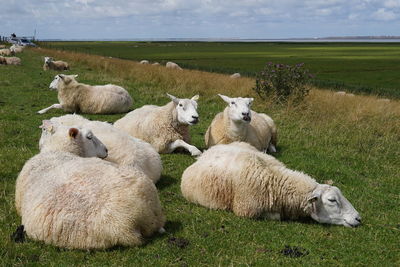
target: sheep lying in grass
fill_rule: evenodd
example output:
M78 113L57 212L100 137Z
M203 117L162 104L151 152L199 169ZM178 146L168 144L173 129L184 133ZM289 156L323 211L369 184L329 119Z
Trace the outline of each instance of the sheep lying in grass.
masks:
M229 76L231 77L229 78L236 79L241 77L240 73L235 73Z
M105 122L95 121L90 121L79 115L73 114L74 115L69 114L59 117L54 117L49 120L54 124L60 124L68 126L78 126L90 129L97 137L108 149L108 156L106 160L117 164L120 166L125 166L139 168L155 183L160 179L162 168L162 164L160 156L150 144L139 139L135 138ZM39 142L39 147L43 147L51 133L43 129L40 141Z
M0 49L2 49L6 48L6 45L0 45Z
M182 68L177 64L173 62L167 62L166 64L166 68L168 68L182 70Z
M276 152L277 136L277 130L274 122L270 117L265 114L256 112L249 110L254 98L232 98L218 94L229 106L222 112L216 115L208 129L205 135L205 141L207 148L217 144L227 144L236 141L243 141L249 143L261 151Z
M198 158L196 162L184 171L181 181L181 190L183 195L187 200L212 209L232 210L238 216L254 218L265 216L270 219L296 219L300 217L310 217L318 222L342 225L350 227L358 226L361 222L361 218L349 201L345 198L337 187L318 183L306 174L288 169L280 162L273 157L260 152L253 147L246 143L235 142L228 145L218 145L211 148Z
M78 75L68 75L60 74L55 76L54 80L50 83L50 89L54 89L58 91L58 96L59 104L54 104L37 112L42 114L53 108L65 110L67 112L79 112L91 114L110 114L127 112L130 108L133 102L131 97L125 89L119 86L110 84L97 86L92 86L77 82L75 79Z
M194 156L200 155L201 151L194 146L189 144L190 140L189 126L198 123L197 102L199 96L197 95L189 99L180 99L168 94L172 101L164 106L146 105L129 113L114 123L114 127L122 130L135 137L150 143L159 153L171 153L177 148L181 147L187 150Z
M15 55L15 54L23 52L23 51L25 47L23 46L15 45L15 44L11 46L10 49L11 53Z
M0 64L9 65L21 65L21 59L17 57L6 57L0 56Z
M118 245L127 246L137 246L143 243L143 237L148 237L158 231L163 233L165 220L158 196L157 190L153 183L144 173L137 169L127 168L119 168L115 164L96 158L83 158L78 155L95 156L104 156L106 152L105 147L95 143L95 136L86 130L61 126L51 128L52 135L49 141L39 154L30 159L24 166L17 180L16 191L16 205L22 218L22 223L25 227L26 233L30 238L60 247L80 249L104 249Z
M149 64L149 61L147 60L143 60L138 63L142 64Z
M10 56L12 54L10 49L6 49L8 48L4 49L0 49L0 56Z
M61 61L54 61L53 58L49 57L45 57L44 60L43 70L47 71L48 70L56 70L58 71L69 70L69 66L67 62Z

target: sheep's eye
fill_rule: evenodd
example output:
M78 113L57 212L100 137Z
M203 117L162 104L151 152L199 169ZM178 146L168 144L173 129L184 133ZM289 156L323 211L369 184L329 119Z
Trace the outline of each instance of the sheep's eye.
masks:
M181 107L183 107L183 105L181 104L178 105Z
M90 135L87 135L87 139L91 140L92 139L92 135L88 134Z
M337 202L336 199L328 199L331 203L332 201L332 203Z
M236 102L232 101L231 104L234 105L235 103Z

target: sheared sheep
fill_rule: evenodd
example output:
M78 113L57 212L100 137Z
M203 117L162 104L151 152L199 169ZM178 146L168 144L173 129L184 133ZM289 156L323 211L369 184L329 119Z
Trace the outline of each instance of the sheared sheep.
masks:
M240 73L235 73L229 76L231 77L229 78L236 79L241 77Z
M173 62L167 62L166 64L166 68L168 68L182 70L182 68L177 64Z
M127 112L130 108L133 102L131 97L125 89L119 86L110 84L105 85L93 86L77 82L75 79L78 75L68 75L60 74L55 76L54 80L50 83L50 89L54 89L58 91L58 96L59 104L54 104L37 112L42 114L53 108L65 110L67 112L79 112L91 114L110 114Z
M69 70L69 66L67 62L61 61L54 61L52 57L45 57L44 60L43 70L51 70L49 69L61 71L65 70Z
M10 56L12 53L10 49L6 48L4 49L0 49L0 56Z
M90 121L79 115L73 114L70 114L59 117L54 117L49 120L54 124L60 124L68 126L77 126L84 127L91 130L103 144L105 144L108 149L108 156L106 160L117 164L121 166L135 167L139 168L155 183L160 179L162 168L162 164L160 156L154 148L150 144L139 139L135 138L105 122L95 121ZM43 130L39 143L39 147L42 147L50 135L49 131Z
M21 59L17 57L6 57L0 56L0 66L1 64L8 65L20 65L21 63Z
M171 153L177 148L181 147L189 151L193 157L201 154L201 151L194 146L189 144L190 140L189 125L193 125L198 122L197 103L199 96L194 96L190 99L180 99L168 94L172 101L163 106L146 105L127 114L122 118L118 120L114 123L114 127L122 130L135 137L150 143L159 153Z
M268 152L276 152L277 138L277 130L274 122L270 117L265 114L252 111L250 108L254 98L232 98L218 94L228 105L223 112L217 114L211 123L205 135L205 141L207 148L217 144L227 144L236 141L243 141L249 143L261 151Z
M261 217L278 220L283 219L296 219L300 217L310 217L320 223L327 223L355 227L361 223L361 219L358 213L351 204L342 194L338 188L330 185L317 183L313 178L301 172L291 170L273 157L258 151L249 144L241 142L235 142L228 145L218 145L211 148L202 154L193 165L189 166L183 173L181 181L181 190L184 197L189 201L213 209L231 210L238 216L254 218Z
M149 64L149 61L147 60L144 60L140 61L140 64Z
M95 137L87 130L61 126L53 127L49 129L53 133L50 140L39 154L27 161L22 170L17 180L16 193L16 205L22 218L22 222L27 234L30 238L60 247L79 249L104 249L118 245L127 246L134 246L141 245L144 241L142 237L148 237L158 231L164 232L165 217L162 211L157 191L152 181L139 169L119 167L112 163L96 158L82 158L78 156L82 151L86 152L88 146L96 148L96 156L104 156L106 152L105 147L99 149L93 141Z

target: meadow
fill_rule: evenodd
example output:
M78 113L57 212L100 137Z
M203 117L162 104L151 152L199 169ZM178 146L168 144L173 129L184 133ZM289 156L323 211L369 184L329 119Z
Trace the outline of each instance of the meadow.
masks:
M48 47L67 50L140 61L144 59L161 62L174 61L186 68L225 73L239 72L243 75L252 76L263 68L267 62L290 64L304 63L316 77L314 81L315 86L333 89L350 91L360 93L375 94L390 97L400 98L400 43L259 43L205 42L49 42L42 44Z
M141 65L129 60L47 49L30 49L21 54L23 66L0 66L0 266L130 266L297 266L400 266L400 208L399 160L400 156L400 103L395 100L384 102L373 96L338 96L331 91L312 88L311 93L300 106L280 105L260 99L253 91L254 78L231 79L226 75L193 70L168 70L161 66ZM157 185L161 202L167 216L166 233L149 238L144 246L130 248L118 247L102 251L81 251L61 249L28 239L22 243L16 243L9 237L21 223L14 207L15 180L26 160L38 153L38 142L41 132L38 127L42 120L65 114L62 110L54 110L42 115L35 114L39 110L57 102L56 92L48 90L48 86L57 72L42 70L43 56L50 56L70 62L72 74L79 74L79 81L91 84L115 83L127 89L134 99L133 109L146 104L165 104L170 100L165 96L166 92L182 97L189 97L200 93L199 106L200 123L191 128L192 144L204 150L204 134L213 117L225 108L225 103L215 94L220 93L230 96L250 96L255 98L253 109L270 115L277 122L279 138L276 157L290 168L303 171L322 183L331 179L362 216L363 225L356 228L318 224L310 219L295 221L272 221L241 218L229 212L210 210L187 202L181 195L180 182L182 171L196 160L188 154L178 153L162 156L164 171ZM114 115L84 115L91 119L114 122L124 114Z

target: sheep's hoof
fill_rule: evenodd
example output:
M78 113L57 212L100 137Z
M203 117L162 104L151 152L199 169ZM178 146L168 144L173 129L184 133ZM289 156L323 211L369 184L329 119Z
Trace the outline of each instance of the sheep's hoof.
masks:
M197 150L190 151L192 156L199 156L203 153L201 151L197 149Z

